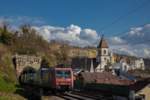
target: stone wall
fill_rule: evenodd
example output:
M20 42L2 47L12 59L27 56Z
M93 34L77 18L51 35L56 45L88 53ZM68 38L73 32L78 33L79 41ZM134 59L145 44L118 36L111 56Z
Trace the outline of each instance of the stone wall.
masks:
M15 66L17 77L18 77L23 70L27 67L31 67L35 69L36 70L38 70L40 68L41 62L41 57L36 56L22 55L16 55L13 57L13 61Z

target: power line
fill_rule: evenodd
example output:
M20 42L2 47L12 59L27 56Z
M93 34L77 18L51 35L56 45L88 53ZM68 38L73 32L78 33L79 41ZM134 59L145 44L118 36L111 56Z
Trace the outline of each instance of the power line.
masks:
M131 14L132 14L138 11L138 10L143 8L150 4L150 2L149 4L150 0L148 0L136 8L128 12L128 13L121 16L120 16L110 23L111 24L106 25L100 29L102 31L109 28L111 26L115 24L124 18L130 15Z
M123 31L116 34L110 35L113 36L120 36L121 37L126 35L128 35L123 33L128 33L130 29L127 29ZM150 23L150 22L149 22L142 24L135 27L143 27L145 25Z

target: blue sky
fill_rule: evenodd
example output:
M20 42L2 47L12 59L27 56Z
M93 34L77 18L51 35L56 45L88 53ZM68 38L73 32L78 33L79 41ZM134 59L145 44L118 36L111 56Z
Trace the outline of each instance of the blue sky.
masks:
M0 0L0 25L5 21L10 23L11 27L16 28L22 24L31 24L32 27L36 29L38 34L44 37L47 41L55 40L66 41L72 45L83 47L86 46L97 46L101 36L103 33L109 44L110 50L117 53L125 54L142 57L146 57L150 58L150 12L150 0Z
M99 33L102 33L107 36L112 36L119 33L121 34L123 32L130 29L132 27L137 27L137 26L145 24L150 23L150 15L149 11L150 9L149 0L0 0L0 16L3 17L13 17L15 20L15 17L27 17L33 19L41 20L42 24L48 24L48 25L64 27L71 25L69 24L74 24L79 26L83 28L90 28L95 30ZM112 25L111 23L121 16L125 16ZM135 8L136 10L138 7L139 9L134 12ZM134 13L127 14L133 11ZM141 5L145 5L142 8Z

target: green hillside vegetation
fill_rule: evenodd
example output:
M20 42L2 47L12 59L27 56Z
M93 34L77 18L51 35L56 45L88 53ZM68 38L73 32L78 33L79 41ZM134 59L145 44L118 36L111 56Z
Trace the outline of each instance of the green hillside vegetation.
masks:
M4 92L14 91L15 89L16 79L14 71L13 64L11 58L11 54L7 48L2 44L0 44L0 91L6 91Z
M6 79L5 81L5 79L1 74L0 79L0 91L9 92L15 92L16 88L15 89L15 84L12 83L7 81Z
M14 93L16 90L17 89L16 86L17 83L15 74L13 64L11 58L11 53L8 49L4 44L0 43L0 100L19 100L19 97L20 98L22 97L18 95L18 96L13 95L10 93ZM21 98L20 100L23 100Z
M34 55L41 56L43 60L42 64L45 66L47 66L48 64L49 67L54 66L59 64L63 64L67 65L71 62L71 58L69 56L69 50L74 48L64 43L58 43L58 44L55 42L54 41L49 43L49 42L45 40L42 36L40 36L38 32L33 29L28 25L24 25L19 28L16 30L11 30L11 26L5 25L2 26L4 27L0 27L0 100L2 99L2 100L6 98L7 100L7 96L2 96L1 93L13 93L15 92L17 88L16 85L18 84L16 78L14 66L12 60L12 56L16 54L21 54ZM82 49L78 48L81 50L84 50ZM87 49L89 48L84 48Z
M38 33L28 25L24 25L20 27L17 31L11 30L11 26L5 25L2 27L0 27L0 91L7 92L14 92L16 88L15 87L15 86L17 83L15 72L12 60L12 56L16 54L20 54L35 55L40 56L44 59L43 61L49 66L54 66L58 64L64 64L68 63L69 60L67 50L67 46L63 45L58 49L56 50L52 50L55 48L51 47L52 43L50 43L44 39L43 38L42 36L38 35Z

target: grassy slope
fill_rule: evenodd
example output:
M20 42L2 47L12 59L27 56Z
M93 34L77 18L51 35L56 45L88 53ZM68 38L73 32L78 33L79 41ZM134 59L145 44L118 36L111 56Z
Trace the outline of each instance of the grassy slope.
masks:
M15 92L16 88L15 85L15 83L9 82L6 81L2 75L0 75L0 91L9 92Z
M0 44L0 100L24 100L24 98L16 94L15 95L15 91L17 90L16 84L17 84L15 73L14 68L12 61L12 56L10 52L7 48L7 47L2 44Z
M9 93L0 93L0 100L27 100L19 95L10 93Z

